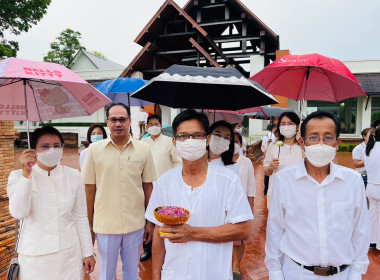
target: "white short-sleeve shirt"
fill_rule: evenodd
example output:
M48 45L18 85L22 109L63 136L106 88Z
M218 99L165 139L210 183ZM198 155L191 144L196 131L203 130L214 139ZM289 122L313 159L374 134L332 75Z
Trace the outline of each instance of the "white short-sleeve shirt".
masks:
M209 164L206 181L200 186L193 189L182 180L182 166L172 169L161 176L154 187L145 216L150 221L161 226L161 223L156 220L153 212L156 207L163 206L178 206L189 210L191 214L187 224L196 227L215 227L230 223L235 224L253 219L253 215L238 176L232 171L222 166ZM213 243L195 241L178 244L165 240L166 253L161 276L162 280L186 279L207 280L232 280L232 254L233 242Z
M359 161L363 161L364 159L366 147L366 145L363 141L362 143L358 145L354 148L352 152L352 156L353 160ZM357 168L356 171L361 172L366 170L365 166L363 167Z

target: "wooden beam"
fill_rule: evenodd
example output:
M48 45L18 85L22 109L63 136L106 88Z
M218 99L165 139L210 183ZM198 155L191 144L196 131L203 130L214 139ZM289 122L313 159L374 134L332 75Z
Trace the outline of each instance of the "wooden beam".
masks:
M197 51L193 49L185 49L187 50L183 50L169 51L162 51L156 52L156 55L162 55L179 54L190 53L194 53Z
M197 32L193 31L191 32L186 32L172 33L157 35L156 38L164 38L168 37L183 36L189 36L197 34Z
M221 66L209 55L207 51L202 48L193 38L190 38L189 40L192 45L210 62L213 66L217 68L221 68Z
M199 23L199 26L203 27L206 26L220 25L227 24L241 23L242 21L242 19L232 19L228 20L221 20L209 22Z
M216 43L222 43L233 42L237 42L245 40L249 41L254 40L260 40L261 38L262 37L252 36L245 36L247 37L239 36L222 36L222 37L211 39Z
M226 5L225 6L225 18L226 20L230 19L230 7Z

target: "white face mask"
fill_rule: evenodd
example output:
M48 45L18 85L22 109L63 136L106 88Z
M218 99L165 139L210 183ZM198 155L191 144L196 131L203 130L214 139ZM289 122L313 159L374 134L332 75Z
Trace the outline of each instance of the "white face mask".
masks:
M91 141L92 143L103 140L103 135L91 135Z
M211 135L211 137L209 145L210 150L216 155L220 155L221 154L229 149L230 141L226 140L221 137L213 135Z
M63 149L57 149L51 148L41 153L37 153L37 159L44 165L48 167L52 167L58 164L62 158L63 153Z
M291 138L295 136L297 132L297 127L294 125L288 125L286 126L280 126L280 131L281 135L282 135L286 138Z
M240 153L239 152L241 148L239 144L235 143L234 146L234 154Z
M315 144L317 145L305 146L305 156L307 159L313 166L318 167L323 167L327 165L331 162L332 162L335 157L336 153L336 148L328 145L322 144Z
M236 132L240 134L242 133L243 129L244 128L239 128L235 129L235 133Z
M161 127L159 126L150 126L147 130L150 134L151 135L156 136L156 135L160 134L161 131Z
M179 155L182 158L189 161L195 161L201 158L206 152L206 146L207 140L205 139L201 140L193 139L188 139L184 141L176 141L176 148Z

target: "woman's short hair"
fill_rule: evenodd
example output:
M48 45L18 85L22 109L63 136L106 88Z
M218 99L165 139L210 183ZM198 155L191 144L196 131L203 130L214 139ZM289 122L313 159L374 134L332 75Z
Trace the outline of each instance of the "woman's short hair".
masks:
M36 148L38 141L42 136L47 135L57 135L63 145L64 142L63 137L61 133L55 128L51 126L43 126L45 127L38 128L33 132L30 138L30 146L32 149L36 149Z
M104 128L101 124L97 123L93 124L92 124L89 128L87 132L87 141L90 143L92 143L91 139L91 135L94 129L96 128L100 128L102 132L103 136L103 139L106 139L107 138L107 134Z

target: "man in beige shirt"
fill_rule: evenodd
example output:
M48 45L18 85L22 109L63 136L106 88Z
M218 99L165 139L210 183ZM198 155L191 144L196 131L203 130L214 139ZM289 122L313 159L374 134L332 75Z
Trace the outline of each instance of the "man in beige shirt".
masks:
M171 138L162 134L162 129L161 118L157 115L150 115L147 120L147 129L150 135L149 137L142 139L143 142L148 143L152 154L157 176L158 177L165 173L167 171L182 164L182 160L178 155ZM152 242L144 244L144 252L139 259L142 261L148 260L151 256L151 248Z
M86 189L88 215L93 241L96 233L100 266L100 280L115 279L117 262L119 251L123 265L123 279L138 280L138 264L142 241L151 242L154 224L145 221L144 215L153 187L152 182L157 179L152 156L148 145L131 137L129 131L131 123L129 107L121 103L110 105L106 112L106 121L111 133L110 137L90 145L82 169L82 176Z

